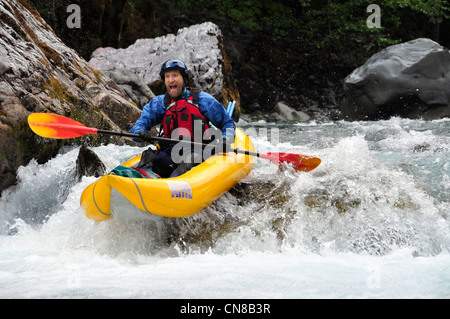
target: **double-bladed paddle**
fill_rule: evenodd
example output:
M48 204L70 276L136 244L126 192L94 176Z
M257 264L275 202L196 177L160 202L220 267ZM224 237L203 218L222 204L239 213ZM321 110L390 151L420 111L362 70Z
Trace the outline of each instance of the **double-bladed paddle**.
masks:
M95 128L88 127L72 119L59 115L47 113L34 113L29 115L28 122L31 129L38 135L48 138L65 139L78 137L90 134L103 134L142 139L140 135L131 133L110 131L102 130ZM264 153L254 152L233 148L228 151L263 158L279 165L290 164L296 171L311 171L321 164L320 158L303 154L279 152L274 152ZM185 140L178 140L154 136L150 140L165 142L184 143L192 145L207 146L210 144L199 143Z

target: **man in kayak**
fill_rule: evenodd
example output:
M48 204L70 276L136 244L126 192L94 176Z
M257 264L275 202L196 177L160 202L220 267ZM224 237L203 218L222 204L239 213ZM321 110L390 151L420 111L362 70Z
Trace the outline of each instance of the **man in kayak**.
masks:
M186 65L181 60L168 60L161 67L160 75L165 84L167 92L154 98L144 106L141 116L129 132L138 134L143 141L152 141L150 130L153 126L161 124L161 130L165 138L180 139L184 140L188 139L196 142L205 143L215 140L219 140L218 145L229 145L234 142L236 125L227 113L224 107L214 97L207 93L187 87L189 75ZM205 160L207 156L204 151L188 144L160 143L155 151L151 149L144 152L138 168L151 170L163 178L179 176ZM221 143L222 139L225 143Z

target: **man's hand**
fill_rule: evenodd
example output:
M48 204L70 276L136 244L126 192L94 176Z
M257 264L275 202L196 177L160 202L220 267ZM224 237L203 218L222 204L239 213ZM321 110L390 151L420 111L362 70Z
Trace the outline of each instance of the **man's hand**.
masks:
M153 140L153 137L150 131L146 131L142 130L138 132L138 134L141 140L145 141L149 141L148 142Z

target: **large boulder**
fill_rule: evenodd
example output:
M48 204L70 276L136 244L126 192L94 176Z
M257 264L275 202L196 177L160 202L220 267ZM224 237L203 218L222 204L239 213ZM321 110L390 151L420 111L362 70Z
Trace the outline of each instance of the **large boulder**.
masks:
M43 163L56 153L65 141L40 138L31 131L27 123L27 116L33 112L50 112L73 118L86 125L108 130L129 130L142 112L129 99L125 91L108 77L92 67L73 50L68 47L59 39L30 2L26 0L1 0L0 5L0 171L0 192L15 182L17 167L26 164L32 157ZM109 137L97 135L86 138L99 142L109 142Z
M199 24L178 30L177 34L170 34L152 39L139 39L132 45L124 49L117 49L109 47L99 48L93 52L89 64L100 71L107 72L116 69L127 69L143 79L146 84L152 86L160 80L159 74L162 64L168 59L179 59L186 63L188 67L195 86L199 87L212 95L225 105L230 101L235 100L239 103L240 99L239 93L232 77L231 65L224 49L222 33L218 26L210 22Z
M142 109L144 105L148 103L148 101L155 97L155 96L151 89L145 84L144 79L135 74L133 71L126 69L112 69L103 72L107 75L115 82L122 87L135 104L141 109Z
M345 80L345 93L341 106L341 111L344 118L351 120L371 120L384 119L394 116L399 116L407 118L413 118L436 119L450 116L450 52L430 39L421 38L389 47L374 55L363 65L352 72Z

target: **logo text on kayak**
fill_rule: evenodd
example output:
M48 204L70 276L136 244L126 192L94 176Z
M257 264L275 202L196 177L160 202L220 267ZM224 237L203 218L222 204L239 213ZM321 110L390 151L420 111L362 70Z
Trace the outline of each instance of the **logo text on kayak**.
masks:
M193 196L192 195L192 190L188 182L178 181L166 181L171 191L171 198L176 199L185 199L192 200Z

